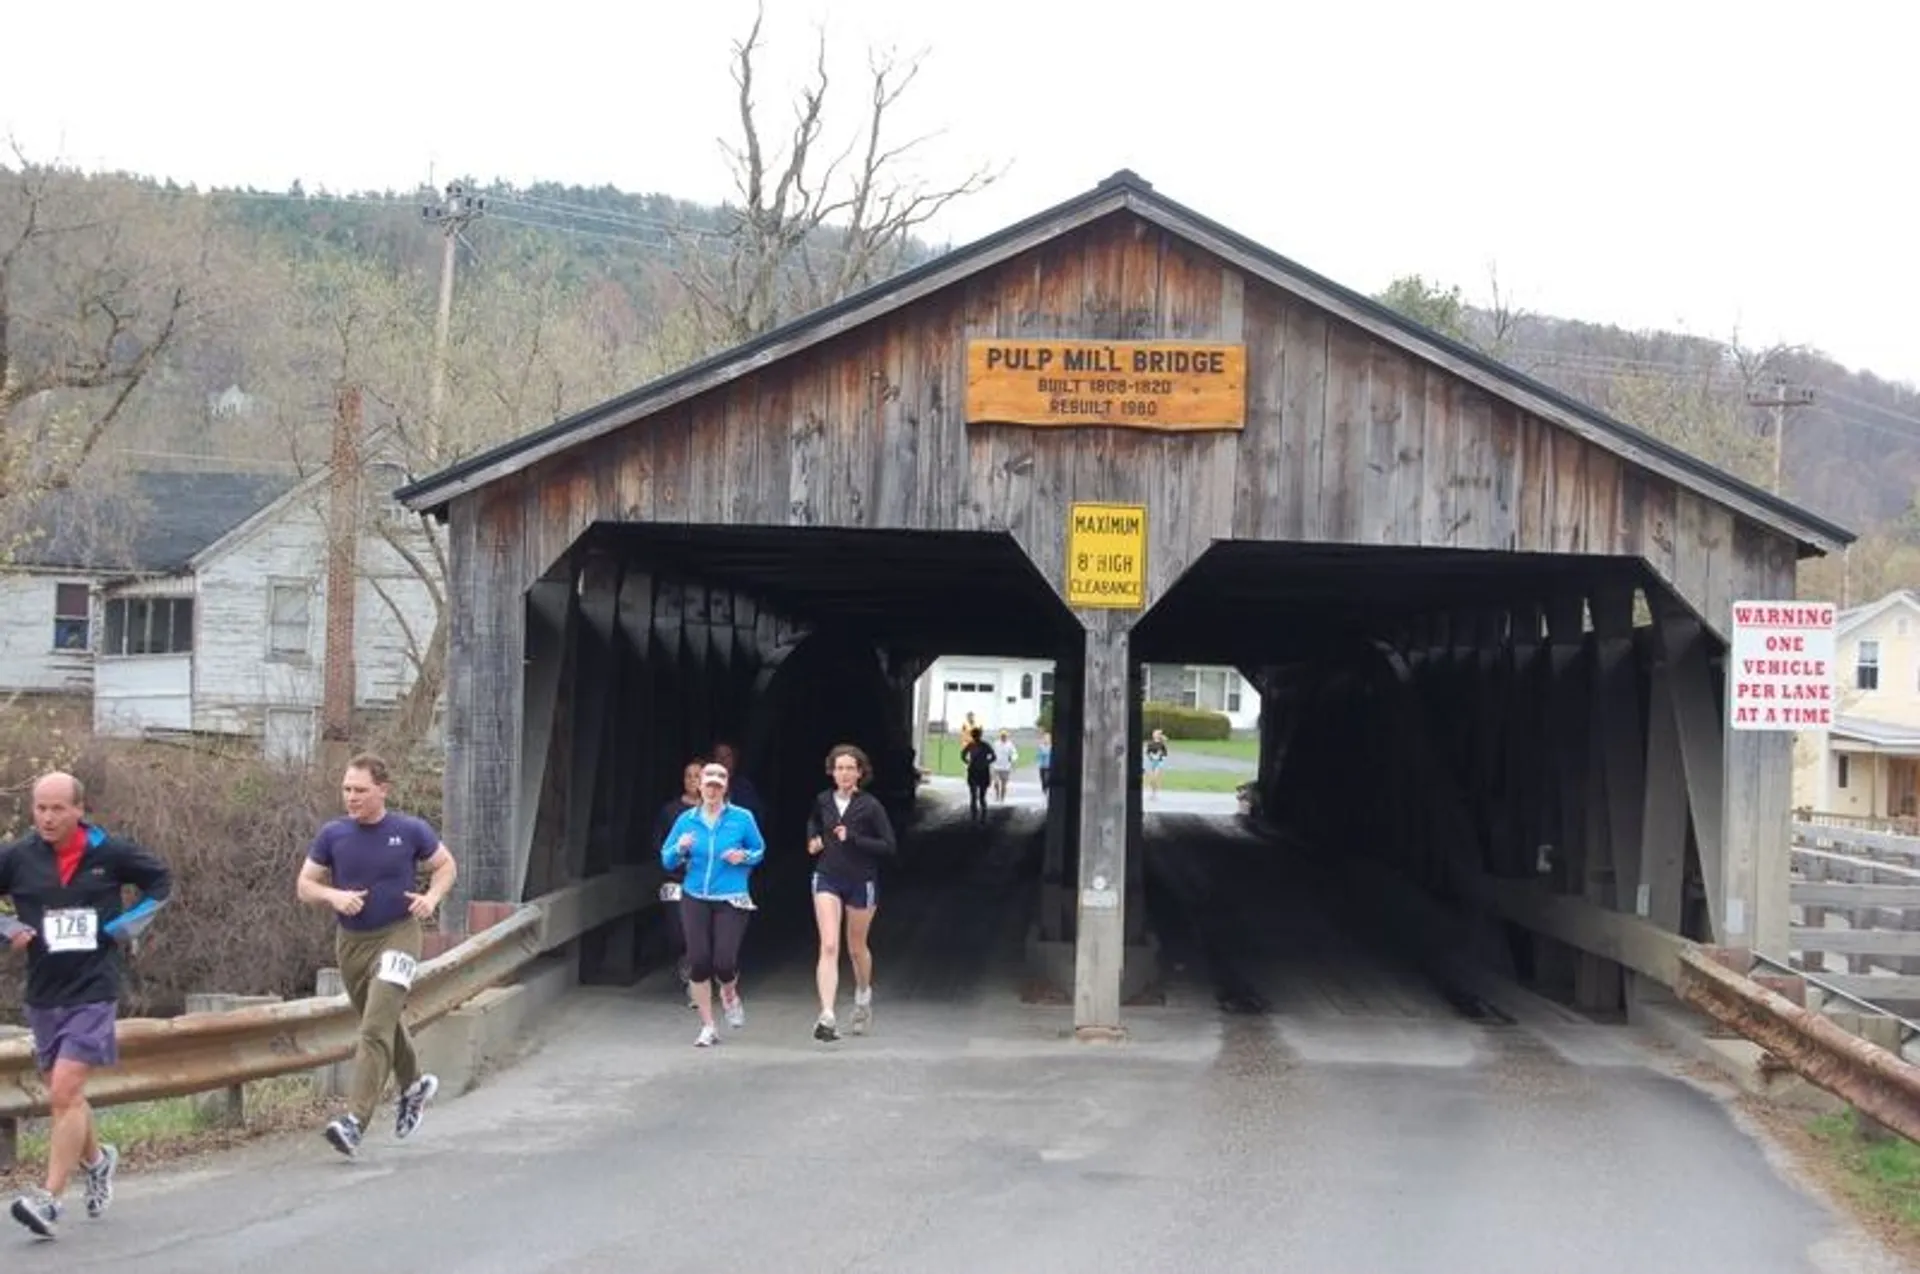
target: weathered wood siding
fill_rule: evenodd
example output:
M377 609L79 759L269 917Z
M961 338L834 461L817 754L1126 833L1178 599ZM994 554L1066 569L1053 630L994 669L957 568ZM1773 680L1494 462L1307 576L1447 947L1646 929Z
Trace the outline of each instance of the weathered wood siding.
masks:
M487 491L487 507L527 506L523 561L501 583L516 593L550 566L595 519L739 524L1010 531L1057 587L1062 581L1066 504L1076 500L1136 502L1149 506L1149 605L1218 538L1641 556L1717 631L1725 632L1744 547L1791 569L1792 546L1768 530L1735 537L1735 513L1423 362L1144 221L1121 213L903 310L503 481ZM1248 418L1245 430L1183 435L965 424L966 341L984 336L1245 341L1249 352ZM474 516L476 496L459 498L454 516Z
M1098 220L872 321L783 356L774 351L705 392L455 498L450 505L454 599L449 696L449 831L476 866L462 884L484 897L508 897L525 883L521 793L528 591L596 521L1009 532L1056 589L1063 589L1067 506L1077 500L1147 505L1149 607L1218 539L1462 549L1642 558L1715 631L1726 633L1734 597L1791 594L1794 547L1781 535L1410 353L1128 211ZM968 340L1009 337L1244 341L1248 351L1246 428L1203 434L966 424L964 412ZM1726 833L1738 856L1769 838L1789 755L1785 739L1745 734L1726 743ZM1124 645L1134 615L1116 611L1089 625L1099 641ZM1122 769L1104 765L1089 809L1117 801ZM1735 888L1762 885L1772 863L1733 863Z
M83 573L61 574L19 571L0 575L0 693L85 693L92 687L93 648L98 646L104 628L98 583ZM57 589L62 584L78 584L90 589L89 649L61 651L54 648Z

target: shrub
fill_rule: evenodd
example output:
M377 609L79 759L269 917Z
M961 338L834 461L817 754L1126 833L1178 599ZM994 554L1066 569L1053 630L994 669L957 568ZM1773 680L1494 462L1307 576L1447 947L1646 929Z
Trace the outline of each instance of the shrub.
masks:
M90 818L104 828L142 844L166 859L174 874L174 900L146 935L137 955L127 960L123 1013L129 1016L168 1016L182 1011L187 993L205 991L302 997L312 994L315 971L333 963L333 921L324 911L296 903L293 885L306 849L322 821L340 812L337 774L275 765L233 747L72 739L64 750L21 746L19 723L11 721L0 732L0 817L15 834L27 826L31 776L51 765L70 769L86 784ZM435 793L437 775L403 786L397 773L391 803L439 822L437 805L412 803ZM25 970L22 960L0 959L0 1003L16 1006Z
M1148 737L1155 728L1163 730L1169 740L1228 740L1232 735L1231 719L1219 712L1189 708L1182 705L1150 702L1144 705L1142 713L1142 732Z
M1226 740L1232 736L1231 718L1217 712L1187 708L1182 705L1150 702L1143 706L1142 717L1143 738L1156 728L1163 729L1169 739L1212 740ZM1041 708L1036 725L1037 730L1053 731L1053 702L1050 698Z

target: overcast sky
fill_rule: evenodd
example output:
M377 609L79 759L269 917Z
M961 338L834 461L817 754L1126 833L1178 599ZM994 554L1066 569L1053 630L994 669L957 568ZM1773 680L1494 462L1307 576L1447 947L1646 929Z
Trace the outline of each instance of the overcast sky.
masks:
M1398 273L1423 272L1483 298L1490 264L1527 308L1589 320L1817 346L1849 366L1920 383L1914 150L1920 6L1898 0L1513 2L1018 0L768 0L763 104L776 120L823 23L834 53L840 124L855 125L867 46L927 51L921 78L902 109L901 133L941 130L919 157L932 180L991 163L1006 175L930 227L937 239L965 242L1131 167L1168 195L1341 282L1373 292ZM333 0L319 5L99 0L90 5L14 4L6 20L0 122L35 158L130 170L204 185L410 190L429 175L573 182L717 201L730 187L718 140L734 123L728 45L751 22L752 0L484 6L397 0Z

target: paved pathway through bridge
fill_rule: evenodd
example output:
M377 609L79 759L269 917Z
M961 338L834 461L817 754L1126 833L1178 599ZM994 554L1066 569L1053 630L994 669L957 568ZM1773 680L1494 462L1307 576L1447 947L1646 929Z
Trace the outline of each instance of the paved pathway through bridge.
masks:
M1303 1274L1799 1272L1886 1269L1821 1206L1787 1182L1712 1095L1671 1075L1622 1028L1591 1026L1525 997L1503 997L1504 1017L1355 940L1339 922L1344 904L1222 820L1158 816L1148 823L1174 975L1164 1004L1129 1009L1130 1042L1090 1047L1062 1039L1066 1009L1021 1003L1019 948L1037 814L996 810L992 835L939 819L915 836L914 870L891 883L881 921L877 1034L826 1048L809 1040L811 963L802 926L763 925L749 955L748 1026L716 1051L693 1050L693 1018L666 986L580 990L557 1011L537 1052L466 1097L434 1109L418 1141L396 1146L380 1127L357 1162L341 1161L314 1135L262 1143L194 1168L126 1178L107 1221L72 1220L60 1242L35 1251L21 1234L0 1235L4 1268L185 1274L225 1268L335 1274L345 1268L509 1274L744 1270L925 1272L1299 1271ZM1256 1011L1221 1013L1223 987Z

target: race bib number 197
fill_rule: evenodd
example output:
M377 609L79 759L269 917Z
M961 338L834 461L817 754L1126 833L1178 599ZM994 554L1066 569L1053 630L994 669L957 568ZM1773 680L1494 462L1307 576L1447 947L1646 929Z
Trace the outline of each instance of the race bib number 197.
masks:
M410 987L415 975L417 964L416 958L398 950L389 949L381 952L378 958L376 975L378 979L405 989Z
M44 913L42 923L44 944L49 953L91 952L98 948L98 913L92 908L51 909Z

